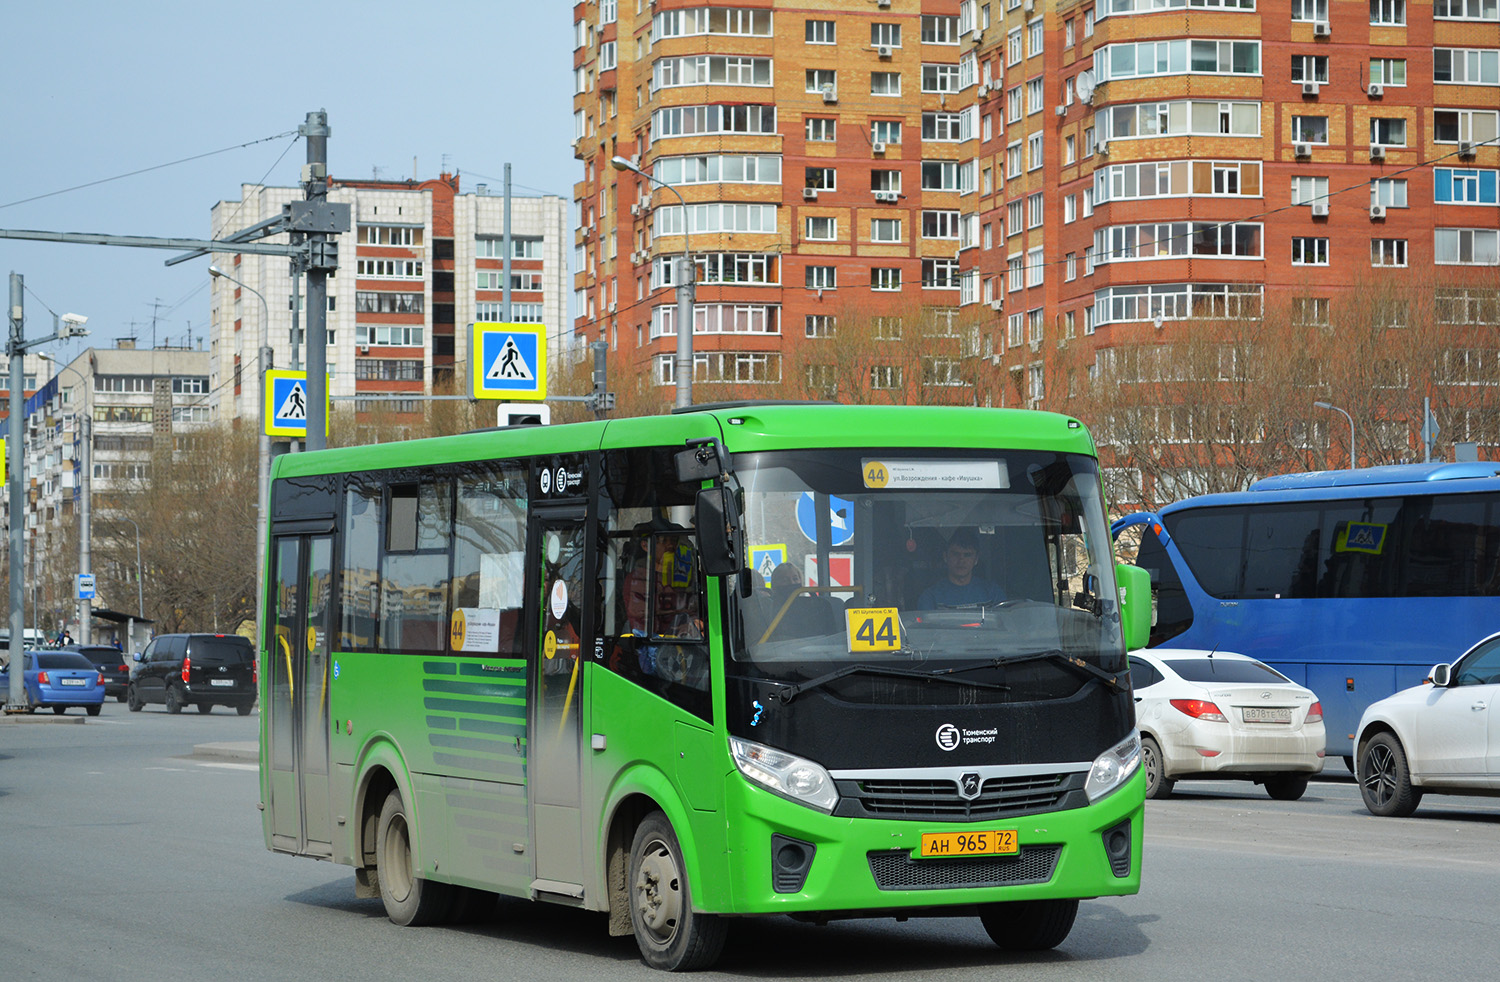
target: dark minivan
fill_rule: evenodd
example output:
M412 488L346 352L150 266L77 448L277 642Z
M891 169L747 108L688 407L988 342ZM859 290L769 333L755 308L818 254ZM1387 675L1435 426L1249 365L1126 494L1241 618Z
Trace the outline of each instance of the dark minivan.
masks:
M136 663L131 671L127 700L130 711L138 711L147 703L164 704L168 713L179 714L185 705L196 705L200 713L209 713L215 705L233 706L240 715L249 715L254 705L257 692L257 674L254 650L249 640L237 635L195 634L169 634L155 637L142 653L135 656Z

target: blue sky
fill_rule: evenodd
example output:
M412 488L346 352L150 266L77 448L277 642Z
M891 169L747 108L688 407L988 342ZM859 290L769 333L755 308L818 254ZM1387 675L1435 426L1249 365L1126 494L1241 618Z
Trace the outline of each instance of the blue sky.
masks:
M242 181L292 186L306 157L305 144L290 137L311 110L330 114L329 173L355 178L407 179L435 177L443 168L459 172L465 192L482 181L497 190L509 161L516 193L554 193L569 200L582 165L572 157L572 7L566 0L497 0L427 4L340 0L322 3L86 2L57 1L9 6L0 43L0 101L5 106L0 153L0 228L206 238L212 203L237 196ZM169 251L0 240L0 276L24 275L27 338L51 333L51 312L87 314L91 337L49 349L66 361L86 346L107 347L123 335L151 344L153 316L157 344L208 336L207 258L166 268ZM147 168L161 168L90 187L58 192Z

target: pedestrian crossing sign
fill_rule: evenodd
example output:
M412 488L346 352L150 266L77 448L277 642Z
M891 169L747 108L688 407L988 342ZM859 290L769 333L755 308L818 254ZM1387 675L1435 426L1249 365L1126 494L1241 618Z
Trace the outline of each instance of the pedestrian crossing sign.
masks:
M305 371L270 370L265 373L265 408L264 417L266 434L270 436L305 438L307 433L308 403L308 390ZM326 407L332 379L325 386L325 436L327 431L329 414Z
M500 399L522 401L540 401L546 398L546 327L540 324L475 322L471 338L472 394L474 398Z

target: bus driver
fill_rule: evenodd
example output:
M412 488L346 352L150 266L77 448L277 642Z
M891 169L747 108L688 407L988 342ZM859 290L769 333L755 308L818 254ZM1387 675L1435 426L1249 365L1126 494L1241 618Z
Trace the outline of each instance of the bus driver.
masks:
M979 555L978 537L972 529L960 528L953 533L943 554L946 576L923 591L918 598L917 606L920 610L999 603L1005 599L1004 591L996 583L973 574Z

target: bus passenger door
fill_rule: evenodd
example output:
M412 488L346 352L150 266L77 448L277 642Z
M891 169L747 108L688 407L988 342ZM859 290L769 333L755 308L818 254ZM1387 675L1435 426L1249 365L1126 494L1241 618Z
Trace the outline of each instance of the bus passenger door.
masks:
M531 792L536 891L576 898L583 897L583 839L581 817L581 727L584 587L586 582L584 513L582 507L533 514L531 563L536 572L533 589L540 589L540 618L533 665L534 692L528 774Z
M271 797L273 847L280 851L324 857L331 856L329 789L329 730L328 661L332 588L330 536L282 536L274 539L274 603L269 676L269 706L262 706L262 713L270 713Z

